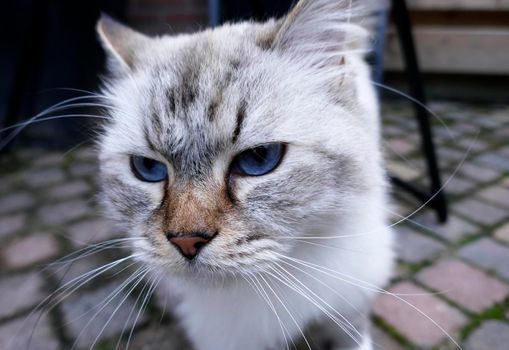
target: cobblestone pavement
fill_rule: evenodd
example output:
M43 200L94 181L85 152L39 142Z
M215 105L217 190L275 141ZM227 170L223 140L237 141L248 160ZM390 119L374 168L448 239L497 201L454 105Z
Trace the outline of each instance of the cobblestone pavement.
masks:
M113 349L118 344L120 348L145 349L186 349L186 342L167 311L170 303L159 290L142 312L145 289L141 284L135 287L133 295L126 299L116 289L129 273L119 266L112 266L99 278L82 281L77 292L58 295L62 301L58 306L47 302L46 297L61 286L75 287L72 279L126 255L122 248L105 249L69 263L48 265L63 255L101 241L122 236L120 231L99 215L95 195L97 191L95 154L89 149L80 149L67 153L24 150L0 158L0 350L33 348L43 350L81 348ZM395 278L387 288L398 295L380 294L373 313L373 332L378 349L454 349L449 333L465 350L507 350L509 336L509 106L491 106L441 102L431 106L448 127L434 121L439 156L450 204L450 219L446 225L438 225L432 212L424 209L396 227L399 259ZM389 170L402 178L425 186L424 170L411 110L406 103L390 101L384 107L384 135ZM416 209L420 205L403 193L394 189L394 221ZM42 314L31 313L41 302L49 312Z

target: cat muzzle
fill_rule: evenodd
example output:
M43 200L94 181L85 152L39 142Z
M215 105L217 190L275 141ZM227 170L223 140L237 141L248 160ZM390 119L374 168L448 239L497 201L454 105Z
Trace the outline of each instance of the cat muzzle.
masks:
M191 260L195 258L203 247L209 243L217 234L212 235L200 232L196 232L190 234L180 235L172 233L167 233L166 236L169 242L174 245L177 249L186 259Z

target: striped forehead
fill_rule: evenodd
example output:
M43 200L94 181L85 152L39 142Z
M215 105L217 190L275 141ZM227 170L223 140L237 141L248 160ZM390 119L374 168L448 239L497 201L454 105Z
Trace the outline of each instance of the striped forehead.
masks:
M221 69L209 67L196 56L191 55L179 69L172 68L169 72L161 68L154 70L152 83L150 88L149 99L148 117L145 126L144 135L150 148L166 157L174 166L179 175L196 177L206 175L211 169L214 158L221 152L235 144L241 132L246 110L245 99L239 94L230 93L239 64L232 60Z

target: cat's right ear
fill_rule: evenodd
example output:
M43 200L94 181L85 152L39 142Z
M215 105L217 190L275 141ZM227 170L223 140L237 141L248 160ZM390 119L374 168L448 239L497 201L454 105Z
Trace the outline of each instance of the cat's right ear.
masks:
M150 38L118 22L106 14L102 13L96 27L101 43L107 54L108 58L110 69L116 72L129 71L133 69L136 58L136 54L144 48L148 43Z
M358 25L352 25L353 21L363 13L359 5L360 1L348 0L300 0L286 17L284 17L273 40L272 47L277 50L289 53L303 62L307 62L311 65L319 67L343 65L345 61L345 54L357 51L364 51L364 43L368 33Z

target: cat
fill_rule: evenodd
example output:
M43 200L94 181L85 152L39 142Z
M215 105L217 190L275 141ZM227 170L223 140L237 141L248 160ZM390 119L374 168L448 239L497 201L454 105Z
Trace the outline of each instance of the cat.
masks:
M133 239L133 251L140 262L150 268L150 275L179 299L175 312L195 350L261 350L291 348L300 338L308 349L373 349L367 320L375 292L390 279L393 262L392 235L386 221L386 179L382 162L377 101L364 60L367 44L365 30L353 22L358 13L348 0L300 0L286 17L261 23L247 22L229 24L192 34L152 37L136 32L103 14L96 27L108 58L108 73L102 92L111 105L98 142L102 199L110 216L122 223Z

